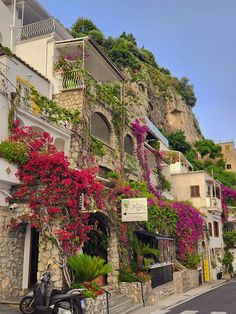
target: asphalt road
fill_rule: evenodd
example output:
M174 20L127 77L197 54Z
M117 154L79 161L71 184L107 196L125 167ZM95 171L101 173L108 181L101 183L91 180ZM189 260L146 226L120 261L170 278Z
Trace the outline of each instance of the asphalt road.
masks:
M218 288L212 290L206 293L192 299L173 308L169 310L156 311L152 314L236 314L236 281L234 280Z

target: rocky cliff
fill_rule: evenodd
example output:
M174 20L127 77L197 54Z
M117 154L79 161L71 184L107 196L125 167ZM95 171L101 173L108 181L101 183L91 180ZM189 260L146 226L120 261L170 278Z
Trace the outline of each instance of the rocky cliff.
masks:
M136 115L141 116L145 115L159 128L168 133L174 132L180 129L184 131L188 142L193 143L202 138L202 136L199 124L192 110L191 106L187 105L185 100L172 88L168 88L168 92L163 94L158 86L153 84L151 77L147 78L145 83L140 80L133 82L132 78L132 74L126 72L125 74L129 79L126 85L126 100L129 105L130 110Z

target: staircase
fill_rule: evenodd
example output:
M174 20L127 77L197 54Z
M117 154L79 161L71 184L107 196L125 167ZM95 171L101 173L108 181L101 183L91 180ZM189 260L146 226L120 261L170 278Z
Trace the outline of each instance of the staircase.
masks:
M139 309L143 307L143 305L141 304L137 304L133 303L133 301L127 298L121 294L116 290L112 290L114 291L110 291L111 296L109 298L109 313L112 314L123 314L134 313Z

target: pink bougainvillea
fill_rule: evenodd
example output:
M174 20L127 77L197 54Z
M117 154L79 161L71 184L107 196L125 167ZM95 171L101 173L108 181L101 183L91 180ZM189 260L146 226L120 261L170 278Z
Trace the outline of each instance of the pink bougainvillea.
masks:
M223 185L221 185L222 201L222 205L223 213L222 218L223 222L227 221L228 217L228 212L227 199L232 199L236 200L236 190L230 188Z
M150 192L154 194L155 196L160 197L160 194L155 186L152 184L151 179L151 171L148 165L148 158L147 156L148 152L144 145L147 133L148 133L148 128L145 123L145 120L141 119L136 119L131 123L132 127L137 143L137 151L136 149L138 159L144 171L144 180L147 182Z
M178 218L176 226L176 234L177 252L177 256L181 261L185 261L187 253L197 252L197 243L203 232L203 227L204 221L200 213L193 207L186 203L179 203L175 202L177 203L172 203L172 205L175 210L177 214Z
M175 235L177 247L177 256L181 261L185 261L186 257L186 254L190 253L197 252L197 242L201 237L203 233L203 225L204 221L201 215L197 209L186 203L169 202L168 205L173 207L176 213L178 218L176 226L176 230ZM155 197L148 200L148 204L153 205L156 201L159 208L162 209L166 208L167 202L161 195L158 189L151 182L151 176L150 178L151 171L149 168L147 158L147 151L145 148L145 140L148 132L148 128L145 123L145 120L141 119L136 119L132 124L133 132L136 138L137 144L137 156L140 163L144 171L144 178L147 183L149 190ZM165 157L160 151L153 148L152 151L156 158L157 171L161 176L161 162Z

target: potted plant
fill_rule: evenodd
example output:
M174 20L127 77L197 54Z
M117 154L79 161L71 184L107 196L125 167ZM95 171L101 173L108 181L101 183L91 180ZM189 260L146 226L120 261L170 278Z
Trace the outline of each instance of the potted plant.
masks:
M87 255L85 254L78 254L73 256L68 259L68 264L72 269L75 273L76 277L76 281L73 287L81 287L81 285L91 292L92 290L94 293L94 287L96 287L96 295L99 295L99 291L102 290L100 284L99 286L99 282L96 282L96 279L102 276L111 272L112 270L111 266L105 262L105 260L99 257Z
M153 248L151 248L149 244L145 243L140 240L135 236L134 236L131 242L131 245L135 254L136 254L137 264L138 268L141 269L143 268L144 260L144 258L145 256L150 254L156 257L157 256L159 255L159 251L157 249Z

